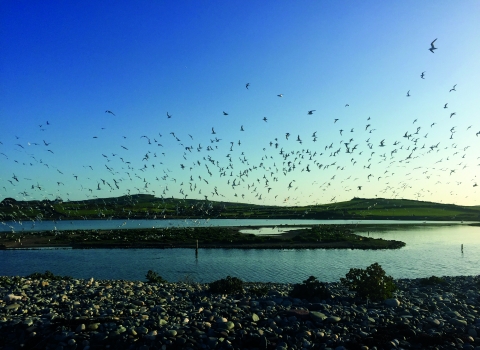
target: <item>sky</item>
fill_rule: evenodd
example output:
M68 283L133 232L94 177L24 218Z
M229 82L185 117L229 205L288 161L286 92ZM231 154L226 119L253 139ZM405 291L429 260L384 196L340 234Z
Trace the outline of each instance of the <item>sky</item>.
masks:
M0 5L0 198L12 197L18 200L56 199L81 200L141 193L164 197L225 201L270 205L315 205L361 198L401 198L464 205L480 205L480 67L480 5L479 1L394 2L372 1L209 1L126 1L38 2L5 0Z

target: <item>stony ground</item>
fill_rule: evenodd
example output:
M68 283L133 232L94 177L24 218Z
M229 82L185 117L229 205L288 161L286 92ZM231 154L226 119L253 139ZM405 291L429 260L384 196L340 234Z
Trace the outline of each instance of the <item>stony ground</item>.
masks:
M399 288L394 298L383 302L368 302L357 297L338 283L329 283L328 287L332 297L315 303L289 297L292 284L267 284L269 291L266 296L256 296L251 289L265 284L248 284L240 296L209 294L208 285L179 283L149 284L142 282L110 280L55 280L20 278L0 278L0 349L238 349L402 349L480 349L480 298L478 277L445 277L444 284L424 285L418 280L395 280Z

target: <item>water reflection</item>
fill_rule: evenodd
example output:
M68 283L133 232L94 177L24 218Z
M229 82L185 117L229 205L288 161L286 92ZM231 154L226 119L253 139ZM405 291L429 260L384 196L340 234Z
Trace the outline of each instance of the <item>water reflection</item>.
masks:
M368 224L383 225L405 225L414 224L418 225L441 224L441 225L452 224L458 225L467 223L436 221L421 222L417 221L387 220L307 220L285 219L272 219L268 220L262 219L187 219L179 220L98 220L50 221L34 221L16 222L12 221L0 222L0 232L21 232L75 230L112 229L158 228L173 227L215 227L219 226L232 227L289 226L295 225L300 226L326 224L341 224L364 225Z
M294 230L304 229L312 226L296 226L284 227L280 227L274 226L276 227L261 227L249 229L242 229L241 228L240 233L248 234L261 235L277 235Z

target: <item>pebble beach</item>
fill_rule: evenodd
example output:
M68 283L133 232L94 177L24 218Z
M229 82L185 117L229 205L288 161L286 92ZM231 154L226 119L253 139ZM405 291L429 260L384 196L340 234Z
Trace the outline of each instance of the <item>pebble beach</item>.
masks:
M149 283L137 281L80 279L58 280L38 279L23 277L0 277L0 349L84 349L337 349L464 349L480 350L480 285L478 276L443 277L444 283L426 285L419 279L399 279L394 281L398 288L393 298L378 302L363 300L338 282L326 284L332 297L315 302L289 297L293 284L245 283L244 292L237 295L210 294L208 284L188 283ZM269 293L260 296L252 290L267 286Z

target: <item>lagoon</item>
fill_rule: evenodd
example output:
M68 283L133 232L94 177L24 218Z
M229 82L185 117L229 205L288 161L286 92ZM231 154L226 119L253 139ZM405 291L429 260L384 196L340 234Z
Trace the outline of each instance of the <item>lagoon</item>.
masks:
M200 249L196 258L194 249L51 249L29 250L0 250L0 275L18 275L23 276L36 272L50 271L57 275L67 275L79 278L145 280L145 275L148 270L153 270L169 281L187 280L206 283L231 275L246 281L254 281L288 283L298 283L313 275L324 281L337 281L353 267L363 268L375 262L380 263L387 273L395 278L416 278L434 276L480 275L480 227L464 225L432 225L421 224L394 227L387 225L374 231L363 231L358 234L379 238L399 240L406 243L406 247L395 250L326 250L322 249L282 250L218 249ZM234 226L245 226L244 221L231 220L236 222ZM280 220L290 222L299 220ZM463 253L460 244L464 244ZM301 224L309 224L302 220Z
M298 226L328 224L364 224L387 225L426 224L462 224L457 221L431 221L397 220L309 220L287 219L194 219L150 220L125 220L113 219L111 220L59 220L49 221L45 220L25 221L12 221L0 222L0 232L26 232L47 231L109 229L161 228L170 227L199 227L220 226L224 227L271 226Z

